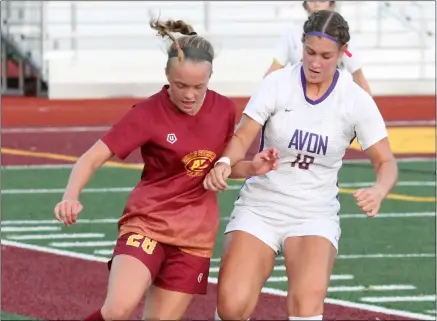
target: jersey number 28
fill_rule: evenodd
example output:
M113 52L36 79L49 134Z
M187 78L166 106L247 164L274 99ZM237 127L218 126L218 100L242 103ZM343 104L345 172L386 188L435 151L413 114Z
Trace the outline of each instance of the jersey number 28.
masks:
M305 155L304 154L302 158L302 154L298 154L295 160L291 163L291 167L295 167L296 163L297 164L299 169L301 169L308 170L310 165L313 163L314 163L314 158L313 156Z

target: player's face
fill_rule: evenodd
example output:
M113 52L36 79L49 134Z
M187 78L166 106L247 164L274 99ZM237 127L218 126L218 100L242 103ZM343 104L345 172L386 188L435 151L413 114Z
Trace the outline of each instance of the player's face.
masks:
M341 52L338 44L328 39L315 36L308 36L305 40L303 48L303 61L304 71L307 81L311 83L320 83L330 78L334 75L338 62L341 57Z
M195 62L188 60L181 63L177 63L177 59L173 59L166 73L170 86L169 94L172 101L180 110L188 114L194 115L200 110L206 93L208 84L211 74L211 64L205 61L199 62Z
M311 0L306 2L306 9L309 14L310 14L317 11L324 10L333 10L334 8L330 1L317 1Z

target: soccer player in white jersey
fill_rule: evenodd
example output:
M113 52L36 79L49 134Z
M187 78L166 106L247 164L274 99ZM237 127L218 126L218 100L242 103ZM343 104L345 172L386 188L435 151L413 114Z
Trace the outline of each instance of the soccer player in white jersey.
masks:
M247 177L235 205L225 232L225 247L218 279L217 309L219 317L224 320L247 320L255 307L261 290L273 270L278 252L283 254L289 281L288 287L287 310L290 320L322 320L323 305L336 255L341 232L340 223L337 179L347 147L355 136L373 165L376 175L374 186L357 190L354 194L357 205L367 216L372 217L378 213L381 202L397 182L397 166L388 141L386 128L382 117L372 97L336 67L343 55L350 37L348 24L339 13L332 11L318 11L311 15L304 25L304 50L302 62L273 72L264 79L244 110L242 119L222 156L206 177L203 184L207 190L220 191L227 188L226 178L231 177ZM250 145L262 128L262 148L275 149L279 156L277 168L259 176L254 176L251 166L234 166L243 160Z
M285 32L279 40L273 52L274 57L273 62L266 74L268 74L275 70L282 68L288 64L292 65L301 61L302 57L302 35L303 31L301 25L293 25ZM362 63L357 50L352 40L348 43L349 49L339 63L340 69L346 69L351 74L354 81L370 94L372 93L363 72ZM335 10L335 1L304 1L303 6L309 16L314 12L321 10Z

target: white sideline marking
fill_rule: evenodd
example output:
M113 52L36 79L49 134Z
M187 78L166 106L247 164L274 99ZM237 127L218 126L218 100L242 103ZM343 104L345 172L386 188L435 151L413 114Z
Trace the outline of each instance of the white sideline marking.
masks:
M48 245L50 246L62 248L79 247L98 247L115 246L116 242L114 241L86 241L82 242L78 241L76 242L53 242ZM108 254L112 254L112 250L111 252Z
M328 298L326 298L324 302L328 304L340 306L350 308L363 310L371 312L380 313L408 318L419 320L435 320L434 318L428 315L418 313L414 313L400 310L386 308L369 304L359 303L343 300ZM287 295L287 291L271 288L266 288L266 287L262 289L262 293L279 296L286 297ZM214 277L209 277L208 282L213 284L217 284L218 279Z
M61 230L61 228L60 227L52 226L37 226L31 227L33 226L29 226L25 227L3 227L1 228L1 232L22 232L41 231L52 231Z
M409 254L368 254L346 255L339 255L338 254L337 259L358 259L365 258L363 259L380 258L428 258L435 257L435 253L411 253Z
M112 256L113 252L113 250L104 249L102 250L96 250L92 253L99 255L110 256ZM114 243L115 245L115 242Z
M360 299L365 302L378 303L399 302L419 302L436 301L436 295L421 295L417 296L406 296L384 297L364 297Z
M1 194L3 195L40 194L61 194L65 192L65 189L61 188L53 188L49 189L4 189L0 191ZM133 187L115 187L111 188L87 188L83 189L81 193L112 193L131 192L133 189ZM237 190L241 188L241 185L237 184L230 184L228 190Z
M403 217L401 218L414 217L435 217L437 213L433 212L412 212L408 213L380 213L375 217L372 219L385 218L396 218ZM352 218L365 219L369 219L366 215L362 214L341 214L340 212L340 219L348 219Z
M424 312L429 313L435 315L436 314L436 310L427 310Z
M65 192L65 188L56 188L54 189L5 189L1 191L1 194L7 195L8 194L61 194ZM132 191L133 187L116 187L114 188L86 188L82 190L82 193L106 193L117 192L115 193L122 192L128 192Z
M2 128L1 131L2 134L10 134L35 133L51 133L74 132L98 132L110 130L111 126L69 126L67 127L16 127ZM389 121L385 122L386 126L390 127L403 126L432 126L436 124L436 120L415 120L413 121Z
M353 219L357 218L360 219L365 218L369 219L386 218L396 218L403 217L401 218L412 217L435 217L437 213L433 212L413 212L409 213L380 213L374 218L368 218L363 214L340 214L340 219ZM54 219L49 220L5 220L1 221L1 226L22 225L47 224L63 224ZM81 218L74 224L94 224L115 223L119 221L119 218L92 219ZM223 221L227 221L229 217L225 217L220 219Z
M349 274L341 274L339 275L331 275L331 280L350 280L354 279L354 276ZM268 280L267 282L282 282L287 281L287 277L285 276L271 276ZM286 269L287 268L283 265L277 265L274 267L274 271L285 271ZM209 272L212 273L218 273L220 268L221 267L210 267Z
M339 275L331 275L330 280L334 281L339 280L353 280L354 278L354 276L353 275L341 274ZM289 279L285 276L272 276L266 281L272 283L287 282L288 280ZM217 270L215 268L211 268L210 271L211 272L212 272L211 269ZM285 267L283 270L282 269L278 271L284 271L285 271ZM275 266L274 270L277 271L276 266Z
M358 286L340 286L330 287L328 288L328 292L356 292L377 291L386 291L407 290L412 290L416 289L416 287L412 285L374 285L366 286L360 285Z
M74 126L70 127L24 127L6 128L2 128L1 131L2 134L13 134L34 133L52 133L75 132L100 132L109 130L111 128L108 126Z
M44 224L63 224L55 219L50 219L52 220L9 220L1 221L1 225L3 226L18 225L23 225ZM85 219L79 218L77 222L75 224L81 223L88 224L95 224L110 223L114 223L118 222L119 218L94 219Z
M434 181L399 181L401 182L397 182L396 186L406 186L404 187L413 186L418 186L422 187L436 186L436 182ZM339 188L346 187L368 187L372 186L375 182L355 182L353 183L339 183Z
M6 238L13 240L36 240L57 239L65 239L69 238L73 239L80 238L102 238L106 235L102 233L70 233L72 234L65 233L62 233L58 234L35 234L15 235L9 236Z
M7 165L1 166L1 170L36 170L55 169L53 170L60 169L71 169L74 164L41 164L37 165ZM409 157L396 159L396 163L406 163L427 162L434 161L437 159L432 156L428 157ZM343 164L366 164L371 162L366 159L347 159L343 160ZM134 163L137 165L144 165L141 163ZM107 169L106 166L102 168Z
M337 255L336 259L338 260L345 259L375 259L398 258L432 258L436 256L436 254L434 253L416 253L398 254L386 253L388 254L378 253L376 254L343 254ZM216 263L220 262L221 258L212 258L211 261L212 263ZM275 258L279 261L284 259L283 255L278 257Z
M65 192L65 188L40 188L36 189L4 189L0 191L1 195L32 194L61 194ZM82 190L82 193L116 193L131 192L134 187L111 187L109 188L86 188ZM397 183L398 186L408 186L412 187L416 186L425 187L432 187L436 185L436 182L428 181L402 181ZM358 182L356 183L346 183L340 184L340 188L353 187L363 187L370 186L374 183L370 182ZM241 189L242 185L240 184L231 183L227 191L232 190L237 190Z
M381 313L415 319L422 320L436 320L431 316L417 313L413 313L405 311L385 308L368 304L358 303L342 300L326 298L324 303L331 304L351 308L364 310L377 313ZM59 255L63 256L97 262L106 263L109 259L101 257L87 254L76 253L76 252L62 250L17 242L2 239L0 244L8 246L14 246L20 248ZM264 293L281 296L287 296L287 292L270 288L263 288L262 291ZM209 277L208 282L213 284L217 284L217 278Z

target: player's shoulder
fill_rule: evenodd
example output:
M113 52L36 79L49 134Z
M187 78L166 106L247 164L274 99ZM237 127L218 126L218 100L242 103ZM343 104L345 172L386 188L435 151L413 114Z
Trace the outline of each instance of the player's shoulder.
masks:
M291 84L295 82L294 80L300 77L300 69L302 64L300 62L292 65L288 65L284 67L274 71L265 77L264 81L265 83L274 85L282 87L287 87Z
M211 101L215 106L220 107L222 111L227 112L234 112L235 110L235 103L231 98L221 94L213 90L209 89L207 91L207 95L211 95Z
M347 103L349 107L354 108L358 105L359 106L365 106L371 104L375 104L374 100L371 95L367 92L360 86L354 81L350 74L345 71L339 71L340 75L339 78L341 90L341 94Z

